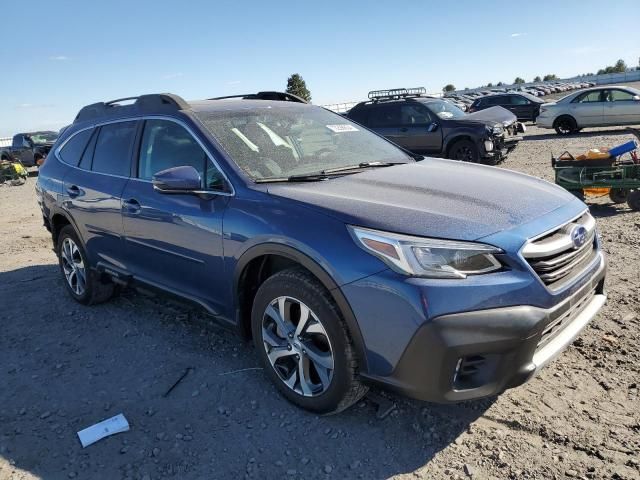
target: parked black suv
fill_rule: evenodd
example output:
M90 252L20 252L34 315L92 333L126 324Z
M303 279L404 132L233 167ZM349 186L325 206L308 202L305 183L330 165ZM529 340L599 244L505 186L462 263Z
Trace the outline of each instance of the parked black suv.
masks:
M359 103L348 112L347 117L380 134L397 144L412 152L477 163L496 164L504 160L511 151L516 148L523 126L516 121L515 115L499 107L472 115L466 114L456 106L439 98L425 96L425 88L404 89L369 91L369 101Z
M498 94L485 96L477 99L473 102L469 108L469 112L476 112L496 106L500 106L509 110L516 115L517 119L521 121L535 121L540 112L540 107L544 101L532 95L525 93L508 93L504 94Z

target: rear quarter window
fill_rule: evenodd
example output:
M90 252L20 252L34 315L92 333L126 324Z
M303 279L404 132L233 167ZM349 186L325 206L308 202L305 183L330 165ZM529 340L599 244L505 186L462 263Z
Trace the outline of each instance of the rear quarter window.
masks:
M73 166L78 166L81 157L90 139L93 129L90 128L79 132L71 137L64 145L59 152L59 157L63 162Z
M135 136L137 121L127 121L103 125L100 129L96 143L92 166L92 171L113 175L124 176L126 177L130 176L131 148Z

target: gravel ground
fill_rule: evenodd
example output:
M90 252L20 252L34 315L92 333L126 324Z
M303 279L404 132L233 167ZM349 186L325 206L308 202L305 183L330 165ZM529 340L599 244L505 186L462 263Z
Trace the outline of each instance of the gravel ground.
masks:
M300 411L283 400L259 369L252 347L230 333L211 325L201 312L161 298L127 292L108 304L85 308L73 302L65 292L47 232L42 228L31 179L25 187L0 187L0 233L3 245L0 256L0 479L116 478L311 478L486 479L555 478L640 479L640 414L638 392L640 321L640 261L640 213L596 199L591 202L609 259L608 304L572 346L528 384L495 398L449 406L425 404L378 392L338 416L320 417ZM630 138L623 129L592 130L569 139L532 127L504 167L552 180L549 155L567 150L582 151L591 146L616 145ZM121 412L128 418L132 429L82 449L75 432ZM189 368L189 374L166 398L162 395Z

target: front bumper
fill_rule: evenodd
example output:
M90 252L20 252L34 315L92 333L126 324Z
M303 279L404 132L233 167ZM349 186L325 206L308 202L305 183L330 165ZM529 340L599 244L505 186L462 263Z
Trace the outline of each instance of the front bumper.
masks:
M440 315L422 323L416 330L388 375L362 375L374 381L415 399L444 403L461 401L494 395L525 382L566 348L595 316L605 302L604 283L607 263L600 252L597 265L590 271L588 280L579 282L579 288L559 303L548 308L542 308L525 304Z
M496 163L503 160L517 147L518 143L522 140L523 136L509 136L507 137L495 137L491 139L494 146L493 150L489 151L486 150L483 144L482 153L483 151L482 158L496 161Z
M536 119L536 126L540 128L549 128L547 129L553 128L553 122L554 118L553 118L547 114L543 113L540 113Z

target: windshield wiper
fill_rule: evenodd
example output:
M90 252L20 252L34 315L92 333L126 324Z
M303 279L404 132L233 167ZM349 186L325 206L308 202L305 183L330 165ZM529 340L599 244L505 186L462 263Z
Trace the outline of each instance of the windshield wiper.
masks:
M341 174L350 171L354 173L358 170L367 168L386 167L407 163L405 162L377 162L362 162L356 165L336 167L306 174L300 174L283 177L276 177L256 179L255 183L288 182L320 181L325 180L334 174Z
M382 167L387 167L396 165L400 164L404 164L407 162L384 162L376 161L374 162L362 162L356 165L345 166L322 170L320 173L325 174L345 171L361 169L367 168Z

